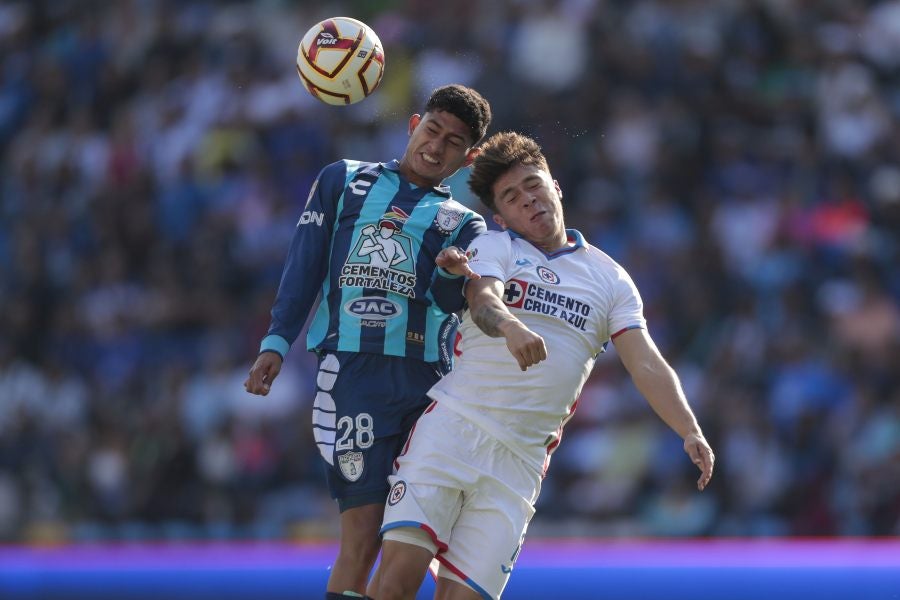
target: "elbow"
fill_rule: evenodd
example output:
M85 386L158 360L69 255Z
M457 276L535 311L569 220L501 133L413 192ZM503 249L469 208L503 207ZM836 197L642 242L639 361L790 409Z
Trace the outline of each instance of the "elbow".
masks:
M650 360L645 360L633 365L628 369L630 374L636 385L640 388L646 386L650 386L664 382L671 382L676 380L676 376L674 370L663 362Z

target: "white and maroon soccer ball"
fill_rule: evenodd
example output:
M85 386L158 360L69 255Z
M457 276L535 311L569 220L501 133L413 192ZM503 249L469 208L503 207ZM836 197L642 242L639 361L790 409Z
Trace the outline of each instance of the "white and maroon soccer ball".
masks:
M317 99L332 105L346 105L361 101L377 88L383 76L385 62L383 49L380 40L373 30L361 21L347 17L333 17L319 22L307 31L299 45L297 59L297 69L304 86Z

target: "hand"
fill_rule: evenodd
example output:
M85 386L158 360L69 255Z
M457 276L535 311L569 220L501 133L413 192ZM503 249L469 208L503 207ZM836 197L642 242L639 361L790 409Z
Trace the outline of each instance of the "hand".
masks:
M701 470L701 475L697 482L698 490L703 491L712 477L715 459L714 453L706 440L701 433L690 433L684 439L684 449L693 462Z
M510 352L517 361L521 370L526 371L528 367L536 364L547 358L547 351L543 338L526 327L520 322L511 322L503 333L506 340L506 345Z
M271 388L271 385L280 372L283 360L278 353L268 351L260 353L251 369L248 377L244 384L245 390L250 393L264 396L268 394Z
M470 279L479 279L480 275L473 271L468 263L468 259L463 251L455 246L442 249L437 256L435 261L437 265L452 274L464 276Z

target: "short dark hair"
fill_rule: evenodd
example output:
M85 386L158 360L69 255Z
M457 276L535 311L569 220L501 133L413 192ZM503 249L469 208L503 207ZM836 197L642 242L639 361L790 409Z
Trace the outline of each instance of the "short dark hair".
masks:
M483 138L490 123L492 117L489 103L474 89L458 84L452 84L434 89L425 107L425 112L443 111L454 115L470 128L473 146Z
M501 132L493 135L484 142L478 155L473 162L468 184L473 193L492 211L497 211L493 195L493 186L497 180L516 165L533 165L549 172L549 167L540 147L532 138L513 132Z

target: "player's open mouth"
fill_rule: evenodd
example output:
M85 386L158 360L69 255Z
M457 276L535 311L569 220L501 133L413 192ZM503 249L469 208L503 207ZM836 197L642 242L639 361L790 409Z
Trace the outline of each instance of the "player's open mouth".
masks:
M439 161L430 155L426 153L421 153L421 156L425 162L426 162L433 165L439 165L441 161Z
M543 215L547 214L547 211L541 211L532 216L530 220L532 222L536 220Z

